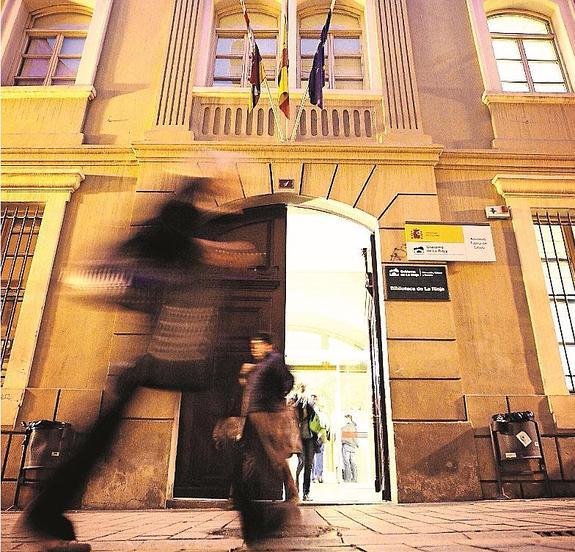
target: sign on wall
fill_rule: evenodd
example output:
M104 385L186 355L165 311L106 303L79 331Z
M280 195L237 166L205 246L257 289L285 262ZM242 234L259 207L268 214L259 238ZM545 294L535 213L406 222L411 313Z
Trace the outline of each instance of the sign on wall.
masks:
M403 265L385 266L385 288L387 300L449 300L449 294L447 282L446 266L412 265Z
M453 261L480 262L490 262L496 260L490 224L463 224L406 222L405 229L407 256L408 260Z

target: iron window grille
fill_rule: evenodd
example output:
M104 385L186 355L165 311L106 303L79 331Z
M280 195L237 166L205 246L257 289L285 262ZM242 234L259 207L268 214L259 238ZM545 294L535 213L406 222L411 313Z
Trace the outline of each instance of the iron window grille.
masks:
M3 292L1 300L1 341L2 383L4 380L5 372L12 348L17 323L29 273L37 241L43 214L44 206L40 204L24 203L12 204L8 203L2 206L1 215L1 243L2 255L1 268L2 274L1 281Z
M565 377L568 389L571 393L575 393L575 210L537 210L533 215L538 246L545 277L551 310L554 322Z

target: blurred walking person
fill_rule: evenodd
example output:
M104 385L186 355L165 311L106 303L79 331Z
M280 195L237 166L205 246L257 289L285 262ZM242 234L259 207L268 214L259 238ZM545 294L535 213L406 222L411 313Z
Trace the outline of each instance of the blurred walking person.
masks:
M123 412L139 386L186 391L201 391L216 385L218 376L211 369L211 357L217 337L218 316L225 298L220 268L237 268L261 264L252 245L244 242L212 242L198 238L207 215L197 205L197 201L209 191L210 183L207 179L197 179L181 193L163 205L157 217L148 221L136 235L118 248L111 260L70 277L68 283L89 296L105 295L110 290L110 296L104 298L128 307L149 312L155 319L155 328L146 353L117 377L114 393L105 410L67 462L55 471L22 515L20 524L33 535L43 539L44 551L90 551L90 544L77 542L73 523L63 514L87 481L94 467L107 453L120 425Z

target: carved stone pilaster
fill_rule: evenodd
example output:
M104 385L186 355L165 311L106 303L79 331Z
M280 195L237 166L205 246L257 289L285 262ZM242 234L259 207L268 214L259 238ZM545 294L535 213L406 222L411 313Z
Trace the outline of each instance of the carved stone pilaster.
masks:
M413 57L407 12L406 0L377 0L376 4L380 27L382 44L382 74L384 93L383 101L385 112L385 133L403 135L407 138L417 135L417 141L429 143L431 140L423 134L419 101L415 77Z
M172 19L168 48L166 55L155 124L160 127L165 126L180 126L189 125L191 102L191 79L192 61L199 6L199 0L174 0Z

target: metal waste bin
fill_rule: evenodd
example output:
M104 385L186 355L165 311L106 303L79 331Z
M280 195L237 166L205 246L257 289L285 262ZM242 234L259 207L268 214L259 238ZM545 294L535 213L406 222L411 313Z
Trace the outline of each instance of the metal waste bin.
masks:
M18 508L21 486L33 484L40 485L52 471L68 458L71 452L75 437L75 433L70 423L47 420L39 420L28 423L23 423L25 431L21 461L15 492L13 506Z
M519 472L515 472L515 475L525 475L533 477L534 473L542 473L545 486L549 495L552 493L547 473L538 426L531 411L520 412L500 413L492 416L491 427L491 436L492 446L495 458L497 479L499 494L506 497L503 488L504 466L523 461L524 466L529 466L527 461L536 460L538 464L538 469L534 470L530 468Z
M26 431L27 447L23 465L23 469L32 469L55 468L63 462L69 454L74 440L74 432L70 423L64 422L45 420L40 420L26 424Z
M526 412L516 412L501 414L497 414L492 417L493 423L493 428L496 434L497 441L502 461L508 460L525 459L538 459L542 458L540 439L537 426L532 412L528 411Z

